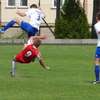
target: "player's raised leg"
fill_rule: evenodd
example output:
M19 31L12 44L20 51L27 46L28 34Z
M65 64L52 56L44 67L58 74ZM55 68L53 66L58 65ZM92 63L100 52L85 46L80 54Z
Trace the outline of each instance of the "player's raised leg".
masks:
M1 33L3 33L10 28L14 26L15 23L20 24L20 22L19 18L14 18L16 19L11 20L1 29L0 30Z

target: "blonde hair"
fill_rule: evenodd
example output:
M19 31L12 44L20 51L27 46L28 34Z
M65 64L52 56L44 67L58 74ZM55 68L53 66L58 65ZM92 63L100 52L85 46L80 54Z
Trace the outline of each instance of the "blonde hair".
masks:
M39 47L41 44L41 40L37 38L34 38L33 41L34 41L33 44L34 45L37 47Z

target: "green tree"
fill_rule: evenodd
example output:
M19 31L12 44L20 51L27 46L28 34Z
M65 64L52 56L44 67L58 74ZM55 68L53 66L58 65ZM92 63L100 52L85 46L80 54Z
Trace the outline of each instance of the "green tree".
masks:
M88 24L87 17L86 17L84 9L81 7L80 2L79 0L65 0L65 2L62 8L63 10L61 13L60 17L57 21L56 19L55 28L55 37L58 38L90 38L91 36L91 34L89 30L89 26Z

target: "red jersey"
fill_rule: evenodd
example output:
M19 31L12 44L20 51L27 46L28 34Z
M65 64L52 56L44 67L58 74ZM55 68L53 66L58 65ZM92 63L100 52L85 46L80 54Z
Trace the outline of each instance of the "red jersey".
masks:
M17 54L15 58L17 62L24 63L29 63L38 56L39 52L39 50L34 46L30 45L29 44L26 48L19 53Z

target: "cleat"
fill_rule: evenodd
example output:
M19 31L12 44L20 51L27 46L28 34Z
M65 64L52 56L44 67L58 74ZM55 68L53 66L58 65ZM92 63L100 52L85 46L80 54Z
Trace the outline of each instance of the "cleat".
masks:
M94 85L98 83L95 81L92 82Z
M10 72L11 77L15 77L15 73L14 72Z
M92 81L92 84L100 84L100 80L98 81Z
M0 33L4 33L5 31L2 29L0 29Z

